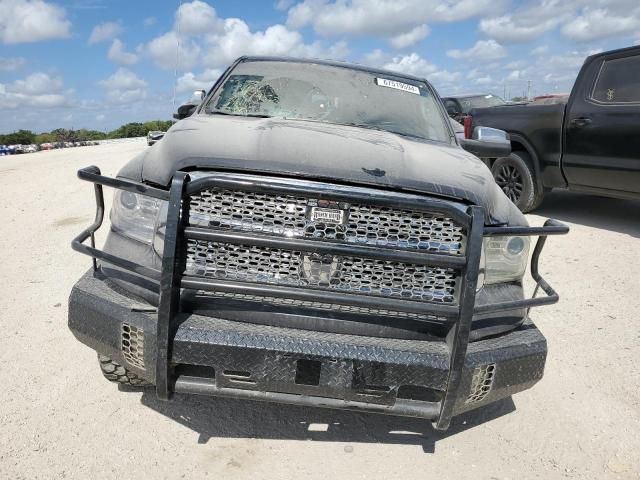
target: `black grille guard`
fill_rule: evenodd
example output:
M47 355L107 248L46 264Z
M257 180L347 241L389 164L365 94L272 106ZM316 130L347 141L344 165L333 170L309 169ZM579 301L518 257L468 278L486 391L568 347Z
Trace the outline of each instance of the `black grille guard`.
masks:
M160 282L160 298L158 312L156 366L156 390L159 398L168 399L176 385L170 368L171 348L174 319L179 312L181 289L187 289L270 296L301 300L324 301L337 304L372 307L415 313L437 314L453 320L445 340L450 352L450 367L446 390L435 420L436 429L446 429L452 417L468 345L473 315L534 307L556 303L560 297L539 273L539 258L548 236L568 234L568 226L549 218L542 227L484 227L485 213L483 207L471 206L465 211L458 210L450 203L433 198L389 192L355 194L347 188L332 185L330 191L319 184L315 191L300 187L293 181L246 180L246 175L212 175L191 181L187 172L176 172L169 191L132 181L102 176L98 166L89 166L78 171L78 178L94 183L96 210L95 221L72 241L73 250L93 257L93 268L97 270L97 259ZM222 231L187 226L189 203L181 200L206 187L213 187L266 193L315 195L339 201L360 200L367 203L407 209L427 210L445 213L461 225L467 231L467 244L464 256L396 250L382 247L346 245L305 239L277 238L251 233ZM368 258L453 268L460 270L462 280L458 305L447 305L331 291L307 290L303 288L239 282L182 275L184 255L179 255L187 239L192 239L290 249L328 254L347 253ZM94 233L102 226L105 210L102 186L111 187L168 201L168 209L161 272L96 249ZM475 306L483 236L539 236L531 257L531 274L536 284L532 298ZM327 405L327 398L318 398L318 405ZM416 405L404 414L414 416ZM246 398L254 398L257 392L247 392ZM540 289L547 295L536 297ZM314 397L309 397L305 400L313 404ZM91 246L84 244L89 238ZM397 414L403 414L399 406Z

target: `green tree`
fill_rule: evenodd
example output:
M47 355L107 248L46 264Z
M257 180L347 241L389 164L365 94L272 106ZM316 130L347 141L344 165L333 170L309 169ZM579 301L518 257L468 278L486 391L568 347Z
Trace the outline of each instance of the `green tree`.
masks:
M0 144L6 144L10 145L19 144L25 145L29 144L34 143L35 139L35 134L29 130L22 130L22 129L12 133L0 136Z

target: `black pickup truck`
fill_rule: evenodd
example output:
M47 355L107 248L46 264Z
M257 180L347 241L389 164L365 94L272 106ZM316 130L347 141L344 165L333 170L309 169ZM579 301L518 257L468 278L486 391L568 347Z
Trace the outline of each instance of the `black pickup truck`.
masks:
M640 198L640 46L600 53L587 58L579 74L566 104L509 106L475 109L471 111L471 126L478 125L494 127L507 131L511 137L512 152L509 157L486 160L491 168L497 183L523 212L531 211L541 204L544 193L553 188L563 188L605 196L624 198Z
M94 184L97 207L96 221L73 241L73 248L94 258L93 268L75 284L69 300L69 326L78 339L98 352L101 369L108 380L130 385L154 385L159 398L167 399L175 392L359 410L432 419L438 429L446 429L453 416L530 388L542 377L547 347L544 338L529 318L528 308L556 302L558 296L538 273L538 260L547 235L567 233L566 227L550 219L543 227L529 227L525 218L496 185L487 166L476 156L506 156L511 148L504 132L477 127L473 139L458 140L435 89L424 79L348 64L247 56L236 61L197 105L178 109L178 120L160 141L126 164L115 179L101 175L97 166L80 170L79 177ZM92 238L104 219L103 186L116 188L110 219L111 228L103 250L96 249ZM530 236L540 237L532 248L530 272L545 295L525 298L522 281L529 260Z

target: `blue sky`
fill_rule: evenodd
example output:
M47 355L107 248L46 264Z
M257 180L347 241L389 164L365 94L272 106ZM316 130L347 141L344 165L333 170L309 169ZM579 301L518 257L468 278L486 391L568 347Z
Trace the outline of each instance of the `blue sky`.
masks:
M347 60L427 77L443 95L464 92L490 92L500 95L522 95L531 80L531 94L569 91L584 57L590 53L640 43L640 0L256 0L162 1L140 0L0 0L0 133L26 128L39 132L59 127L110 130L125 122L170 118L175 93L178 103L198 88L208 88L228 63L242 54L271 54Z

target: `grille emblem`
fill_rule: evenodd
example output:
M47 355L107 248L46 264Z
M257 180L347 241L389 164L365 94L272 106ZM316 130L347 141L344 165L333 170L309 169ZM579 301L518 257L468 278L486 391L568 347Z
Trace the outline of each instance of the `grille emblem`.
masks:
M310 220L314 222L318 222L340 224L344 223L344 210L330 208L312 207L310 213Z
M328 286L332 284L332 280L336 280L340 270L340 261L335 257L331 255L323 255L315 253L303 255L301 269L301 275L309 284L321 286Z

